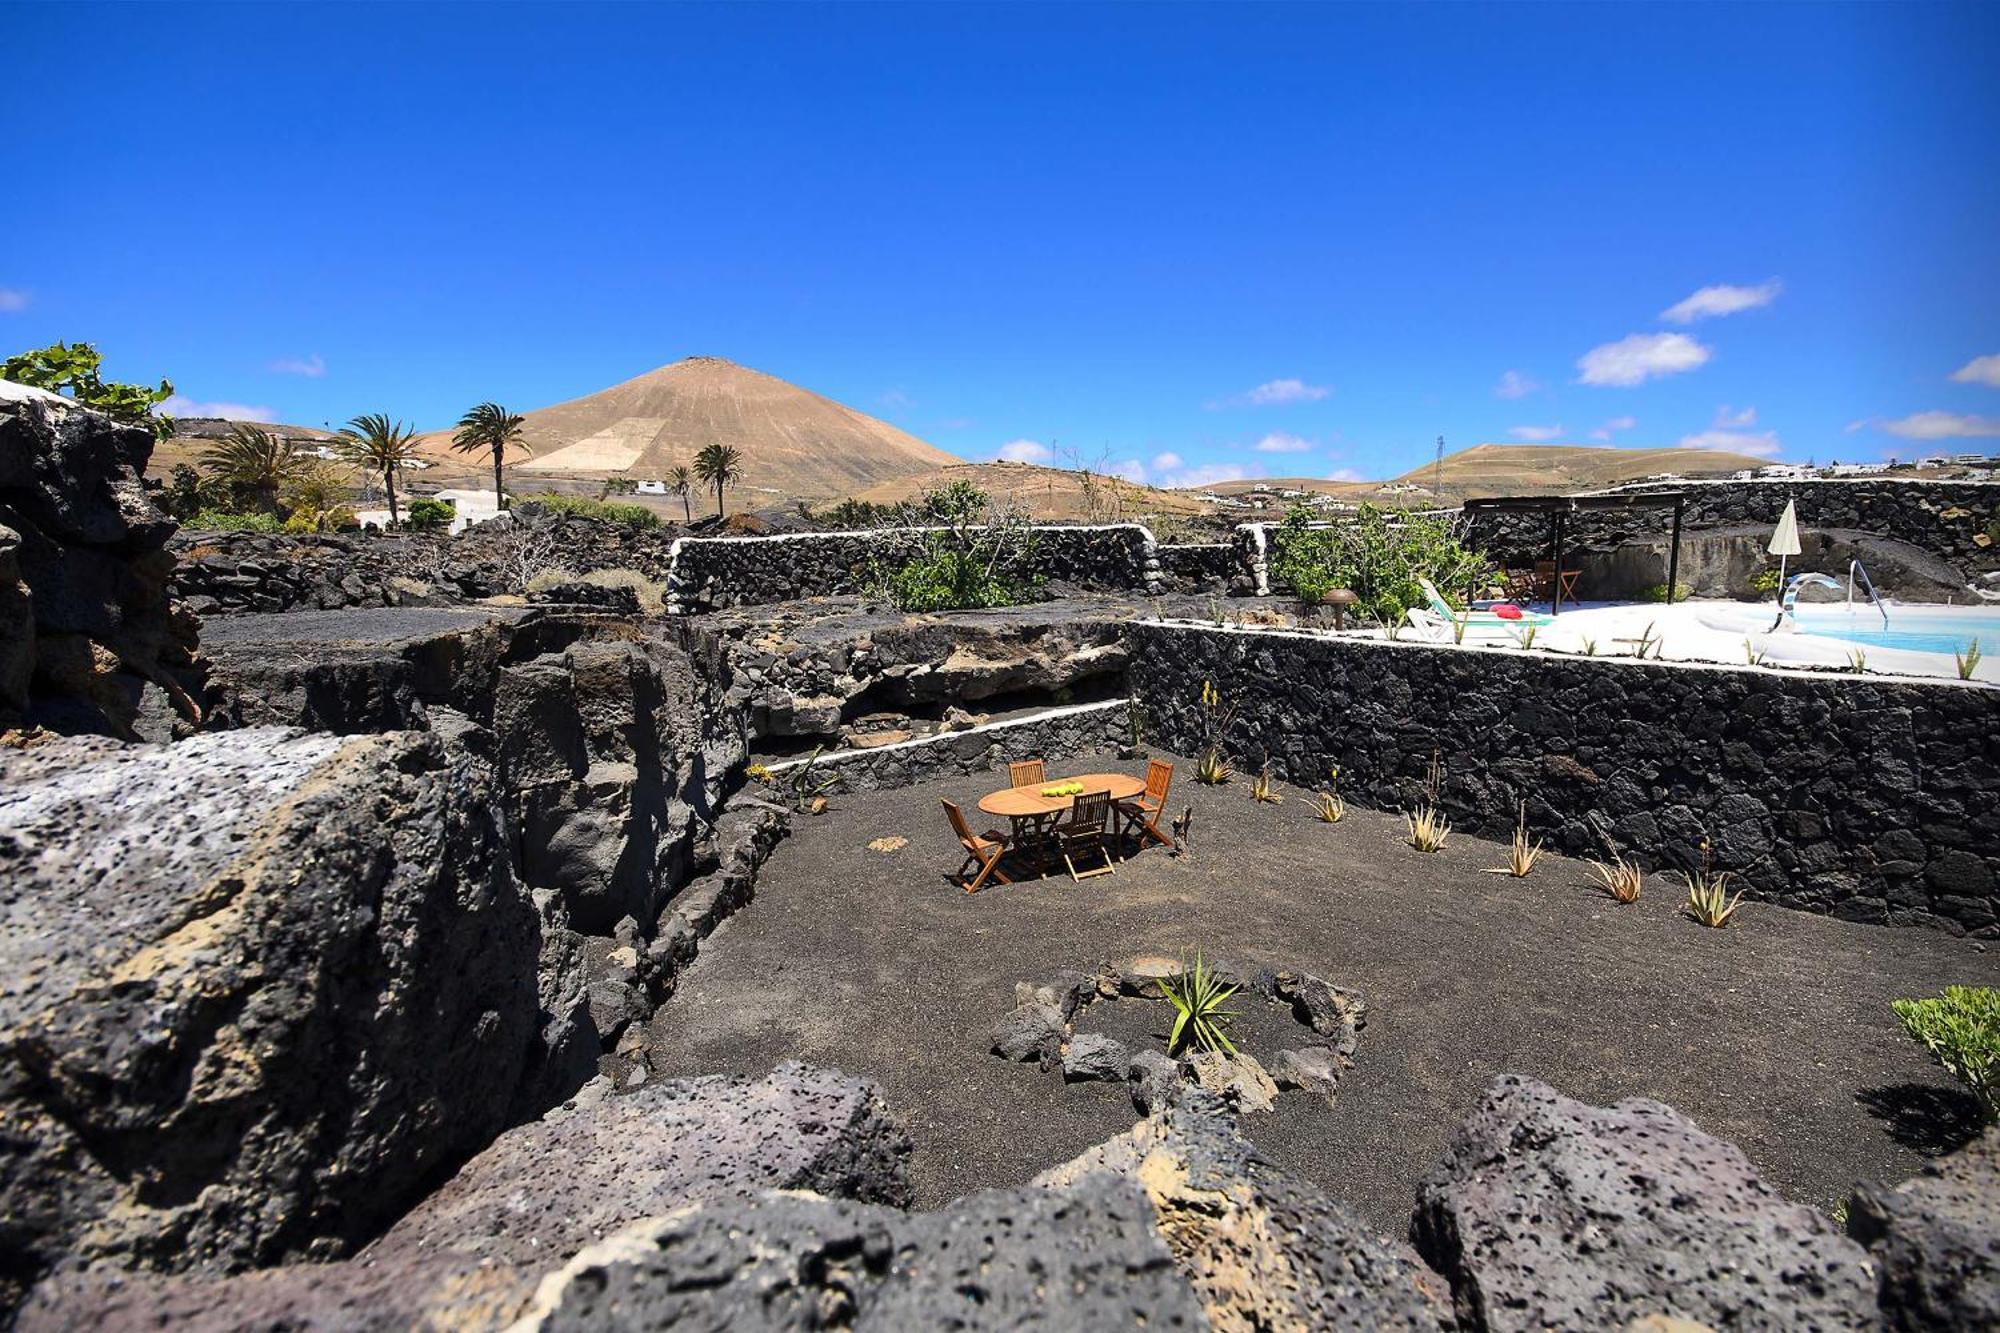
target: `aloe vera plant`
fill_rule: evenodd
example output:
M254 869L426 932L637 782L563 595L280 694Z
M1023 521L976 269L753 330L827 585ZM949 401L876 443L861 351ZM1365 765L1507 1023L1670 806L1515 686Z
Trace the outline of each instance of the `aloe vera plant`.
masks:
M1177 1054L1191 1043L1205 1050L1234 1054L1235 1050L1226 1031L1235 1014L1223 1006L1237 991L1237 986L1224 984L1205 964L1198 949L1191 965L1183 958L1179 974L1159 981L1162 994L1178 1011L1168 1039L1169 1054Z

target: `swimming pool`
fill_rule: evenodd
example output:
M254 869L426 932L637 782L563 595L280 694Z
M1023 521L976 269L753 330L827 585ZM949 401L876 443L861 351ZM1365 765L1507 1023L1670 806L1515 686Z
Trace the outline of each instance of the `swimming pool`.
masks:
M1796 607L1797 631L1811 636L1833 638L1861 645L1934 653L1964 653L1975 639L1987 653L2000 653L2000 607L1890 607L1886 629L1880 614L1871 607L1850 612L1844 607Z

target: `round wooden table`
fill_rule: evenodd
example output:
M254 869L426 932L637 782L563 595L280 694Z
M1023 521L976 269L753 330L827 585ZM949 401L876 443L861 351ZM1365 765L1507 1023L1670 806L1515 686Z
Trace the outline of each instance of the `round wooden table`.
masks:
M1040 822L1069 810L1073 803L1074 796L1047 797L1040 795L1041 788L1079 783L1085 792L1109 791L1113 803L1135 797L1145 792L1145 780L1120 773L1089 773L1055 778L1027 787L1001 789L980 798L977 804L982 813L1018 821Z

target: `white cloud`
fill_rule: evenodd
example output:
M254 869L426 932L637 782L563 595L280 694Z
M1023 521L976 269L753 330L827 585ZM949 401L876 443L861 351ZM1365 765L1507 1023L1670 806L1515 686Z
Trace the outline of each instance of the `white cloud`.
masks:
M1241 406L1270 406L1319 401L1328 397L1333 390L1327 386L1309 384L1298 378L1281 378L1265 382L1244 393L1209 402L1206 406L1210 410Z
M20 289L0 287L0 312L13 313L26 309L31 299L29 293Z
M1255 443L1254 447L1257 451L1267 453L1295 453L1309 451L1312 447L1311 442L1303 437L1284 432L1271 432Z
M1338 482L1356 482L1367 480L1359 471L1351 468L1341 468L1331 472L1323 479Z
M1707 362L1712 354L1710 349L1686 335L1675 333L1631 334L1623 339L1591 349L1577 361L1581 382L1588 385L1630 387L1649 379L1692 370Z
M1880 423L1884 430L1903 438L1925 440L2000 436L2000 419L1933 410L1915 413L1900 419Z
M320 355L314 354L309 357L281 357L270 363L270 370L276 373L295 375L316 379L324 377L326 370L325 362Z
M1509 428L1508 434L1519 440L1534 442L1544 442L1559 438L1564 432L1564 428L1558 424L1553 426L1530 425L1517 426Z
M1714 429L1684 436L1678 442L1678 447L1736 453L1762 457L1775 457L1782 449L1777 433L1769 431L1755 433Z
M1254 469L1236 464L1207 464L1184 469L1156 478L1154 485L1170 488L1201 488L1224 482L1244 480L1250 477L1263 475L1261 469Z
M1740 429L1754 425L1758 416L1754 406L1746 407L1738 411L1725 404L1718 408L1713 424L1716 429Z
M1630 430L1636 427L1638 423L1636 418L1629 415L1610 418L1600 426L1590 432L1590 439L1602 442L1611 442L1615 433Z
M1706 318L1724 316L1768 305L1781 293L1782 285L1777 279L1752 287L1717 285L1704 287L1664 311L1661 317L1669 322L1686 325Z
M1146 483L1148 473L1145 466L1139 459L1126 459L1108 466L1106 470L1112 475L1132 483L1142 485Z
M899 388L893 388L879 395L878 404L885 408L906 408L914 405L914 401L907 392Z
M1154 470L1160 472L1170 472L1183 467L1183 459L1179 454L1169 451L1157 454L1151 461L1151 465Z
M1542 387L1539 382L1515 370L1509 369L1503 373L1494 391L1496 396L1505 399L1518 399L1536 391Z
M1027 439L1018 439L1002 445L996 453L997 458L1006 461L1047 465L1054 461L1055 453L1049 446Z
M1951 375L1951 381L1962 383L1976 383L2000 389L2000 354L1977 356ZM0 301L0 308L5 308L4 301Z
M245 404L222 401L198 401L177 393L168 397L158 409L162 414L173 417L218 418L247 422L274 423L279 419L276 411L269 406Z

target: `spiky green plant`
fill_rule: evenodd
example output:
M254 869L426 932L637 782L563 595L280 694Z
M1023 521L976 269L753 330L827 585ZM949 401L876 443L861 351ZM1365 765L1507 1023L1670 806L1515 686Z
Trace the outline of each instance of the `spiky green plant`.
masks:
M1525 800L1520 803L1517 826L1510 845L1508 866L1492 869L1488 873L1503 873L1518 878L1528 876L1543 850L1544 844L1540 839L1530 844L1525 815Z
M1203 751L1197 758L1196 779L1205 785L1215 786L1228 783L1233 775L1233 767L1218 748L1211 747Z
M1176 1009L1176 1017L1168 1039L1169 1054L1179 1054L1189 1043L1210 1051L1234 1054L1235 1050L1227 1031L1236 1014L1223 1006L1238 989L1233 985L1225 985L1205 963L1198 949L1191 966L1183 956L1180 972L1159 982L1162 994Z
M1921 1044L1938 1064L1966 1085L1979 1102L1988 1122L2000 1120L2000 988L1955 985L1945 987L1941 998L1891 1001L1891 1007L1909 1034Z
M1641 896L1644 872L1636 862L1628 861L1618 853L1611 864L1593 861L1591 864L1605 891L1619 903L1628 904L1635 901Z
M1971 680L1982 659L1982 654L1979 642L1975 637L1964 653L1953 652L1958 676L1960 680Z
M1739 889L1732 898L1728 892L1729 884L1735 877L1733 872L1715 870L1712 865L1711 843L1705 837L1700 844L1701 860L1698 868L1679 872L1688 890L1688 898L1683 910L1698 923L1711 928L1722 928L1726 926L1740 904L1745 892Z
M1260 803L1281 803L1284 797L1278 792L1270 771L1269 762L1268 758L1252 782L1250 792L1252 799Z
M1849 666L1851 670L1858 674L1864 674L1867 669L1867 661L1865 651L1858 647L1849 651L1848 656Z

